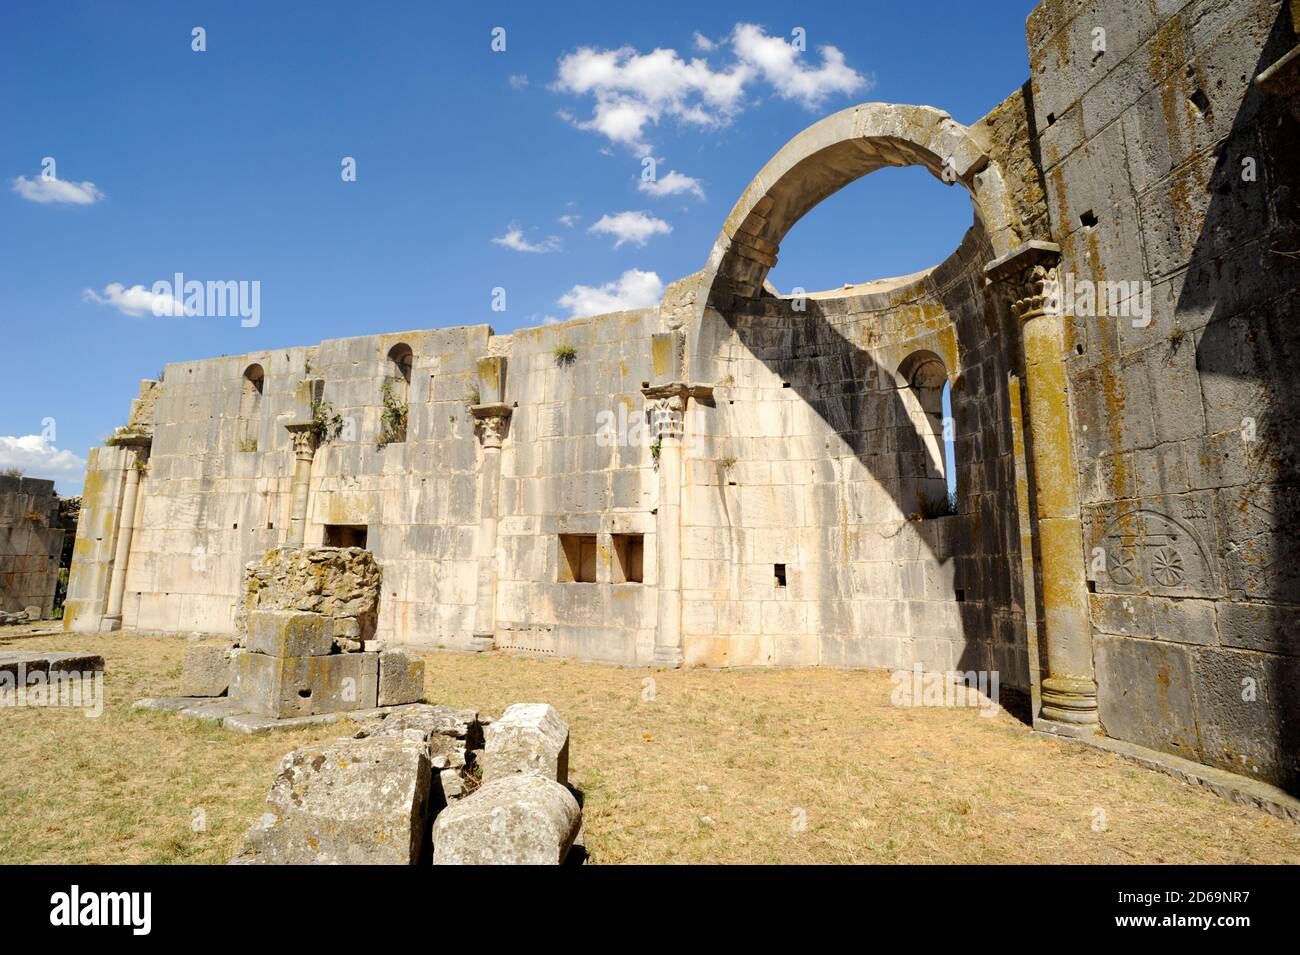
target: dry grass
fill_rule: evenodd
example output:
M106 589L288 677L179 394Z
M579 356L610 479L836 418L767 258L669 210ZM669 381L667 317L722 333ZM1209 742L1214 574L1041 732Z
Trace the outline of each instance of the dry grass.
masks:
M426 655L429 699L498 715L511 701L551 701L571 723L571 779L584 792L587 847L594 862L884 862L931 863L1292 862L1300 858L1300 828L1111 756L1036 737L1004 713L987 719L972 709L900 709L889 706L890 683L883 673L818 670L653 672L503 656L433 653ZM0 647L94 650L106 658L108 705L99 720L59 710L0 710L7 769L0 777L0 857L9 862L225 862L259 812L279 756L305 741L343 736L346 724L251 739L167 715L130 711L134 698L175 692L184 641L124 636L59 636L0 642ZM206 813L206 831L190 828L195 807ZM654 679L654 699L644 699L646 678Z

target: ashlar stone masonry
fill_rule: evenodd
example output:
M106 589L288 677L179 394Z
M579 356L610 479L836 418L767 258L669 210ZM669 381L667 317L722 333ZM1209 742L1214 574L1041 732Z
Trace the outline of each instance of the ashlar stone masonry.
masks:
M307 573L299 547L362 548L383 570L376 616L354 638L427 649L502 650L654 666L825 665L987 671L1028 694L1039 728L1080 735L1103 734L1285 786L1300 788L1300 457L1297 298L1300 239L1296 0L1174 0L1158 4L1043 0L1026 23L1031 76L970 126L933 107L867 103L824 117L782 145L739 197L698 271L670 285L660 306L498 334L486 325L410 330L167 366L161 381L144 383L120 435L91 452L66 618L69 629L238 634L247 563L277 550L288 574ZM917 164L971 199L973 226L947 259L918 274L801 295L783 295L767 280L787 233L818 203L875 169ZM941 395L950 392L955 460L944 459ZM286 686L298 676L262 662ZM953 467L957 500L942 500ZM277 608L335 614L324 605Z

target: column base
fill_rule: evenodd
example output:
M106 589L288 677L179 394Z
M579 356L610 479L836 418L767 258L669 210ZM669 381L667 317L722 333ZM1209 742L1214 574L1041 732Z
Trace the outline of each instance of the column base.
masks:
M667 669L677 669L683 665L684 659L681 649L676 647L656 647L652 657L652 666Z
M475 632L471 637L469 649L476 652L485 652L493 649L495 641L495 634L492 632Z
M114 616L106 616L101 618L99 628L99 632L114 632L120 630L122 626L122 618L120 615Z
M1090 727L1098 724L1097 695L1096 683L1091 680L1067 677L1050 677L1042 680L1040 717L1055 723L1084 727Z

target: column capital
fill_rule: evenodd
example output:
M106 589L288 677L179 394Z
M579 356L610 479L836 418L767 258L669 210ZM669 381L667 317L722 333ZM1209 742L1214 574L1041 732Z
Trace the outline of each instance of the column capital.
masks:
M132 448L138 454L148 451L151 447L153 436L151 432L135 430L128 427L120 427L105 442L108 446Z
M690 398L705 399L712 397L713 386L678 382L653 385L646 384L642 389L653 435L681 436L684 429L684 416Z
M313 458L317 443L314 423L291 423L286 425L286 429L290 432L292 438L295 457L300 460L309 461Z
M469 410L475 421L476 430L484 447L500 449L513 408L505 402L495 402L469 406Z
M985 266L984 270L989 284L1000 287L1010 299L1012 315L1022 323L1056 310L1053 305L1059 297L1058 267L1061 256L1060 247L1055 243L1038 240L1031 240Z

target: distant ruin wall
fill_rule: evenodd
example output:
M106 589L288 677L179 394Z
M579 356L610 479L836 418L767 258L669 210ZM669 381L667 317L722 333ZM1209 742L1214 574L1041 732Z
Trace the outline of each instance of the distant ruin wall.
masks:
M58 579L59 562L65 533L61 525L53 481L22 477L0 476L0 612L16 612L32 607L39 608L41 620L51 616Z

